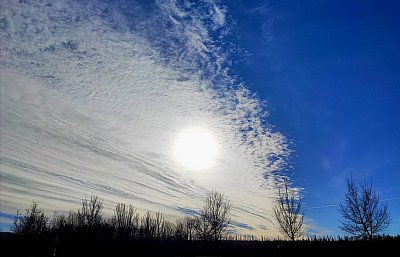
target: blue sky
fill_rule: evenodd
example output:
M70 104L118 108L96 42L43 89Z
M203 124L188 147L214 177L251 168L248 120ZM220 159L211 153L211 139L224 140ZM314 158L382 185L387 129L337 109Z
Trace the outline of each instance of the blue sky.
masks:
M291 156L293 177L299 185L304 188L304 202L308 207L338 204L342 199L344 191L344 179L351 174L358 180L371 179L381 198L386 199L400 197L400 129L400 21L400 5L398 1L270 1L263 3L256 1L235 1L230 4L231 14L237 18L237 30L239 43L250 52L247 62L239 61L236 68L239 74L259 97L268 101L269 121L290 139L294 152ZM318 209L307 209L308 216L337 235L341 232L337 229L338 212L336 207ZM400 199L388 202L394 220L390 231L398 234L400 230Z
M112 214L112 207L118 202L131 203L141 212L148 210L161 211L171 220L197 211L200 207L207 191L213 189L221 190L232 202L233 229L235 233L275 236L279 233L272 222L271 210L277 191L277 184L285 175L290 178L294 187L303 188L303 198L310 234L331 235L344 234L337 229L339 216L336 205L343 199L344 179L352 174L356 180L371 179L382 199L393 199L387 202L394 221L388 233L400 234L400 189L399 184L400 126L399 49L399 6L396 2L284 1L123 1L61 1L1 2L1 39L1 181L1 229L9 226L16 210L23 210L35 199L47 213L77 209L81 199L94 194L106 200L106 215ZM216 138L208 145L217 145L216 155L207 169L201 170L182 166L174 155L174 147L188 131L207 131L205 138Z

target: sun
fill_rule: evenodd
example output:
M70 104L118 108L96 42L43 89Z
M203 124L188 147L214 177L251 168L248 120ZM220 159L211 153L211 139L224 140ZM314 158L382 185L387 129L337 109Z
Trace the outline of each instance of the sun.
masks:
M175 157L180 164L189 169L194 170L203 170L209 168L213 165L218 153L218 147L217 142L213 134L208 130L204 128L198 127L193 127L185 130L179 135L175 143L174 150Z

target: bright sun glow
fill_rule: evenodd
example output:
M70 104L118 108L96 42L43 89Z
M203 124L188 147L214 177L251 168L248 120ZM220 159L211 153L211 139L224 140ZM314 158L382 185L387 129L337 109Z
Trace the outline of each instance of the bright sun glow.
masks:
M180 134L176 142L175 147L175 156L178 161L184 166L192 170L203 170L212 166L214 161L217 156L218 150L217 143L214 137L211 132L206 129L196 127L185 130L182 134Z

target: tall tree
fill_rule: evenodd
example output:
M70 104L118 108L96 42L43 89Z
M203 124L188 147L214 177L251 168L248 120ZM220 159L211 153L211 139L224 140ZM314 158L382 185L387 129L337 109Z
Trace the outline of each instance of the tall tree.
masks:
M82 200L82 205L81 209L79 209L74 218L74 222L76 222L76 225L75 229L83 233L100 236L100 232L101 232L103 228L104 222L102 215L102 211L104 207L102 200L96 196L91 196L90 199L86 199Z
M147 211L145 215L141 217L139 236L140 238L149 240L156 239L156 235L157 225L155 220L153 217L152 213L149 211Z
M114 211L114 215L112 216L111 223L115 231L115 236L124 238L125 237L137 237L138 232L139 228L139 215L134 207L130 205L128 206L122 203L118 203Z
M196 220L196 225L195 223L197 237L202 240L221 240L225 236L227 228L231 220L230 217L230 210L231 206L229 201L223 194L216 191L209 192L205 202L204 206Z
M301 202L301 197L293 190L289 188L288 182L286 179L281 187L278 188L278 198L273 208L274 217L277 222L280 232L291 240L293 241L303 235L304 231L303 229L304 215L301 211L302 207Z
M26 209L26 213L24 216L20 213L18 211L16 216L13 225L10 230L17 234L28 235L34 235L41 234L48 231L48 227L47 227L49 219L44 213L41 209L38 209L38 202L32 202L30 209Z
M96 196L91 196L89 200L87 199L82 200L82 206L80 210L78 210L78 221L81 225L85 225L89 227L93 227L99 224L101 224L102 218L102 209L104 208L103 204L103 200L102 200Z
M340 228L347 233L360 238L367 238L370 240L379 233L387 229L391 221L391 218L386 204L380 204L379 200L379 196L372 187L372 182L369 183L364 180L358 188L351 177L346 180L346 186L345 201L343 205L341 202L339 211L343 218L340 222Z

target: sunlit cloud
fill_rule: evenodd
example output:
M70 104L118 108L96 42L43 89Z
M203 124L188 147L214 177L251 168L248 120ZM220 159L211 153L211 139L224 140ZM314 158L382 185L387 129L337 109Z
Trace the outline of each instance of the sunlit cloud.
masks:
M231 198L236 229L245 233L255 234L254 229L265 225L270 234L276 231L270 221L271 207L275 194L275 181L280 179L275 172L283 167L289 152L285 137L266 125L266 111L252 92L229 76L229 58L219 45L229 29L227 9L211 1L181 4L175 1L157 1L152 4L144 4L139 1L121 1L115 5L94 1L83 3L79 1L39 1L27 2L1 1L1 35L1 210L7 214L26 208L30 201L35 200L47 211L77 209L81 198L94 194L106 200L107 214L116 202L131 203L140 210L159 210L172 218L177 218L192 210L200 209L206 190L217 189ZM183 129L197 126L211 131L218 145L218 153L207 171L195 172L178 164L173 149Z
M214 160L217 158L218 152L218 146L216 138L213 136L212 132L200 127L192 127L190 128L186 128L179 134L174 146L174 150L175 158L185 167L192 170L203 170L208 169L214 164Z

